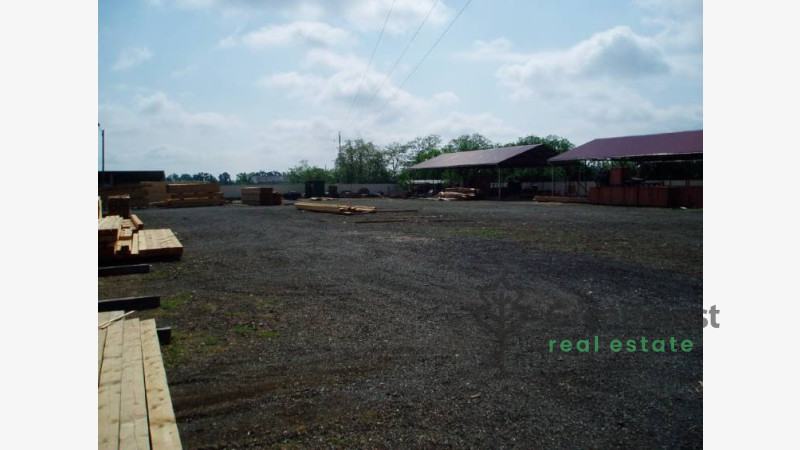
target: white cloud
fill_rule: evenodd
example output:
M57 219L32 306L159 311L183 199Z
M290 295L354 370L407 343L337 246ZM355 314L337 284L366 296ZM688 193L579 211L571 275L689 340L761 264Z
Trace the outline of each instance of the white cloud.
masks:
M260 12L280 12L287 17L302 18L315 21L324 18L329 21L339 22L343 21L359 31L373 31L381 29L394 0L235 0L173 0L173 4L180 9L206 11L217 11L224 16L251 16ZM390 20L386 27L386 31L391 34L400 34L409 32L417 28L430 11L427 23L434 26L444 24L450 19L452 12L442 0L435 4L435 0L395 0Z
M494 73L499 85L507 91L512 100L523 101L531 105L531 116L536 118L537 126L568 136L577 142L599 136L612 136L616 129L620 134L702 128L702 104L677 105L662 101L660 105L649 98L657 87L679 78L696 80L702 77L702 57L697 67L697 58L667 52L658 36L653 37L637 34L628 27L620 26L596 34L564 50L524 54L513 50L511 41L502 37L491 41L477 41L469 52L461 53L459 58L472 61L494 61L502 63Z
M432 101L438 105L451 105L460 102L460 98L456 94L452 92L441 92L433 95Z
M239 37L234 35L224 38L218 45L222 47L228 47L238 44L242 44L254 49L261 49L296 45L319 46L336 46L350 41L350 33L344 29L333 27L321 22L313 22L299 21L282 25L268 25Z
M473 49L467 52L461 52L456 56L469 61L491 61L514 62L523 62L531 56L523 54L512 52L512 42L506 38L502 37L489 41L478 40L473 45Z
M126 70L134 67L152 58L153 54L148 48L143 46L143 47L128 48L123 50L118 57L112 68L116 71Z
M386 26L386 32L393 34L401 34L416 29L430 11L430 16L425 24L438 25L444 24L450 18L451 12L441 1L431 10L434 5L434 0L395 0L390 19ZM392 5L392 0L377 0L355 1L342 1L344 15L351 25L363 31L373 31L381 28Z
M302 65L311 71L306 73L292 72L275 73L261 79L258 84L272 92L311 104L317 109L329 111L326 117L315 117L304 120L288 120L274 121L263 139L264 145L278 145L285 133L287 139L311 140L307 143L312 162L314 142L323 142L342 130L346 138L360 137L371 140L380 145L395 141L404 141L420 135L432 133L441 134L446 140L464 133L481 132L500 140L513 140L520 132L488 112L470 114L453 111L452 107L461 101L456 93L447 91L434 94L429 98L418 96L398 87L391 81L384 82L386 74L373 68L367 72L357 103L350 109L366 65L365 61L350 55L343 55L327 50L314 50L309 52ZM292 142L292 148L303 148L307 144Z
M176 70L171 73L171 77L174 78L181 78L193 73L197 70L197 66L195 65L190 65L177 70Z
M511 51L511 42L503 38L488 42L477 41L472 52L463 53L461 57L473 60L505 61L511 63L501 66L496 74L502 85L510 88L514 97L527 98L536 89L550 89L552 84L567 79L616 79L637 78L651 75L666 74L670 71L670 66L666 57L654 39L636 34L628 27L620 26L596 34L564 51L537 53L527 55Z
M130 91L133 95L128 102L103 103L99 105L99 120L106 131L106 154L107 168L148 169L179 173L205 171L216 175L228 166L229 153L253 147L254 143L248 142L247 125L236 117L210 111L191 111L162 91L146 91L143 87ZM235 155L232 159L237 162L240 155Z

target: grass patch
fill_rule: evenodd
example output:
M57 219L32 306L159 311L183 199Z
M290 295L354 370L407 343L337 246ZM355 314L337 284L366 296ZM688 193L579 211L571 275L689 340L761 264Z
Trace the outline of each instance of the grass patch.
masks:
M267 339L274 339L278 337L279 333L274 331L264 330L258 330L250 326L246 325L238 325L233 328L232 331L240 335L254 335L260 338Z
M188 341L188 336L184 333L174 330L172 330L170 344L161 347L165 364L167 368L180 366L185 363L188 355L188 351L187 347Z
M258 337L266 339L276 339L279 335L279 333L274 331L260 331L256 333Z
M490 228L478 228L474 229L470 228L471 229L459 229L455 230L455 234L470 237L486 239L505 239L509 237L508 233L504 231Z
M246 334L253 333L256 331L253 327L246 325L239 325L235 327L231 330L235 333L240 334Z
M166 299L161 299L161 309L165 311L172 311L180 305L192 299L192 294L187 292L183 292L171 297Z
M218 339L213 336L209 336L201 340L200 344L204 346L209 346L209 347L218 345L219 343Z

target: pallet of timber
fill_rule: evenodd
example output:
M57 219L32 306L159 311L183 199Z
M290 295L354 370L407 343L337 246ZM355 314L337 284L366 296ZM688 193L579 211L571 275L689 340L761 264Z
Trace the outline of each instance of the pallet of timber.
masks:
M274 192L273 188L269 187L250 187L248 188L242 188L241 194L242 204L267 206L274 205L282 205L282 194Z
M119 236L120 231L122 227L123 218L119 216L107 216L98 220L98 242L116 242Z
M130 218L131 202L130 195L126 194L124 195L113 195L108 197L106 203L107 211L108 215L116 215L126 219Z
M336 204L310 203L307 202L295 202L294 204L297 209L305 211L320 212L347 215L371 213L376 213L377 207L365 206L348 205Z
M182 448L169 390L154 319L145 320L126 318L122 311L98 313L98 448L108 449L127 448L177 449Z
M215 199L201 198L189 198L185 199L168 199L162 202L158 202L151 204L154 206L169 208L188 207L217 206L225 204L225 200L222 198Z
M155 256L181 256L183 252L183 246L174 234L171 229L156 229L154 230L141 230L136 233L136 254L142 257Z
M220 192L220 187L218 183L169 183L166 187L167 194L179 194L202 193L211 193Z
M212 192L206 193L202 192L196 193L180 193L168 194L167 200L175 200L198 199L222 199L224 194L220 191L221 192Z

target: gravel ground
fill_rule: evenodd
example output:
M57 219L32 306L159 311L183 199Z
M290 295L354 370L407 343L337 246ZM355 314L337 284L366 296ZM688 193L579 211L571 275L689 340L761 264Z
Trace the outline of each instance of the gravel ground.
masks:
M251 207L235 204L222 207L138 210L147 228L172 228L185 246L183 261L155 263L150 274L99 278L99 298L161 294L162 309L136 313L173 329L173 343L163 347L172 398L185 448L403 448L414 447L531 448L554 447L637 448L702 446L702 211L519 202L447 202L364 199L352 203L382 208L419 210L351 217L298 211L293 206ZM591 341L590 352L560 351L562 339ZM640 338L667 340L667 352L641 351ZM637 352L608 350L612 339L636 339ZM670 351L669 337L694 342L692 352ZM409 218L399 223L356 223L391 218ZM594 352L594 336L600 340L599 352ZM558 341L550 353L549 340Z

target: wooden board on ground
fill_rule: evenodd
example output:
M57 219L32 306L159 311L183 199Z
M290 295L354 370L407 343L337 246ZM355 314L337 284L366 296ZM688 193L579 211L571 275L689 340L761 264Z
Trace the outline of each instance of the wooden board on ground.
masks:
M297 209L305 211L320 212L337 214L348 215L371 213L376 213L377 207L350 205L317 203L299 202L294 203Z
M136 248L137 254L143 256L180 256L183 252L183 246L174 234L170 229L157 229L153 230L141 230L136 234L138 246Z
M154 449L169 448L180 448L180 441L176 422L170 396L168 391L166 373L164 368L157 336L155 322L152 318L141 322L142 340L142 351L145 373L145 382L149 425L151 442Z
M120 319L106 329L98 330L98 448L108 449L131 448L180 449L181 445L169 391L154 320ZM98 322L103 323L111 318L122 315L122 310L98 314Z

